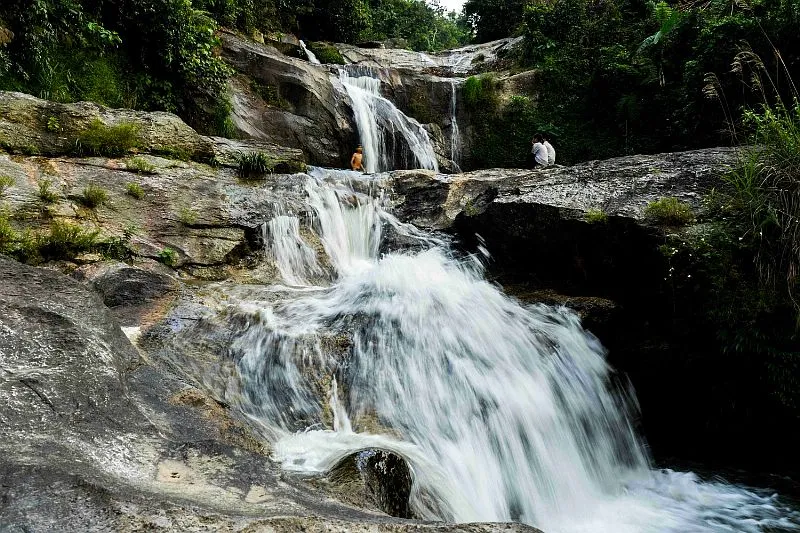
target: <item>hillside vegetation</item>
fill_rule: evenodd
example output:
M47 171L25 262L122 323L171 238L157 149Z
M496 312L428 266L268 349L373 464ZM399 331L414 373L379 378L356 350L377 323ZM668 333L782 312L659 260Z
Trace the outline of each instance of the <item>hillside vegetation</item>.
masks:
M218 56L215 32L221 25L249 35L293 32L307 39L352 42L373 39L398 38L414 49L432 51L465 43L470 37L463 20L421 0L305 0L297 3L279 0L47 0L5 0L0 5L0 90L16 90L59 102L86 100L114 107L175 112L202 132L225 135L230 132L225 83L232 71Z

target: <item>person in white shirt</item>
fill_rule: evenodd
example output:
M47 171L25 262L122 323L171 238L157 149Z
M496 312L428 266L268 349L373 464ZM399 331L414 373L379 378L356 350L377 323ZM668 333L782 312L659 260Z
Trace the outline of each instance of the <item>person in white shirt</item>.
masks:
M547 151L548 165L553 165L555 162L555 150L554 148L547 138L545 138L543 144Z
M543 143L544 141L542 135L536 134L533 138L532 143L533 143L531 152L534 159L534 167L546 167L548 164L548 153L547 149Z

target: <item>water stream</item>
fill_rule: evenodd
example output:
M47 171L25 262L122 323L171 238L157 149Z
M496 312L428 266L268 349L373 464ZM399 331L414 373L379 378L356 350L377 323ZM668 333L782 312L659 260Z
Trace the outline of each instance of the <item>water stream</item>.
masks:
M313 64L320 65L321 63L312 51L308 49L306 45L303 40L299 40L299 44L301 48L305 54L309 62Z
M288 470L322 474L348 455L371 447L391 450L408 460L415 480L410 501L416 517L456 522L520 520L550 533L663 533L792 531L798 528L799 518L771 492L698 479L693 473L654 470L634 427L636 406L633 394L618 386L598 339L583 329L577 316L564 308L520 304L485 279L481 258L457 254L445 238L402 223L391 215L391 195L384 189L381 176L367 177L358 173L315 170L305 180L309 217L278 216L264 226L265 252L276 261L285 285L228 289L229 306L219 320L230 320L237 332L230 348L242 379L239 407L274 436L274 458ZM330 263L323 268L303 239L303 231L313 231L320 239Z
M461 141L457 118L457 80L453 79L451 81L451 104L450 108L451 114L451 133L450 137L451 151L450 158L457 168L461 159Z
M351 100L361 144L364 150L364 164L366 172L373 173L401 168L418 168L438 170L438 164L428 132L415 120L405 115L390 101L381 95L381 81L367 69L352 69L352 73L343 67L340 71L340 79Z

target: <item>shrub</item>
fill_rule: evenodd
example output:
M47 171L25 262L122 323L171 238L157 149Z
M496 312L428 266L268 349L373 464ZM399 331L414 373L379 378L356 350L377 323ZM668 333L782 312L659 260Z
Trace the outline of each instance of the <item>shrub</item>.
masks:
M152 174L155 170L155 166L150 163L145 159L141 157L134 157L129 159L125 163L126 169L137 173L148 174Z
M584 216L585 221L591 224L603 224L607 223L608 219L608 215L603 209L599 208L591 208L587 210Z
M138 183L132 182L126 183L126 194L133 197L138 200L143 198L145 194L144 189Z
M37 195L42 202L46 204L50 204L55 203L59 199L59 195L55 192L51 190L52 182L49 180L44 180L38 183L38 191Z
M694 217L690 206L674 197L665 197L654 201L647 205L644 210L644 215L646 219L653 223L662 225L673 226L683 226L693 221Z
M0 178L0 197L4 194L7 189L15 185L15 181L12 177L3 175Z
M471 76L465 81L462 89L465 105L470 109L475 110L479 110L484 113L492 113L498 108L499 104L498 83L492 74L484 74L479 76Z
M272 172L274 164L266 154L259 152L249 152L237 156L238 168L239 177L243 179L250 178L258 178L262 177L268 172Z
M92 183L90 183L83 191L81 196L77 199L81 204L91 209L95 208L106 203L108 199L108 195L106 190Z
M0 212L0 253L7 254L12 252L18 237L16 233L11 225L7 215L3 212Z
M137 124L129 123L123 123L111 126L105 125L101 120L97 119L91 123L89 127L80 134L76 142L77 153L114 157L123 155L132 149L138 147L140 142L138 134L140 129Z
M57 117L51 116L47 119L46 130L52 133L56 133L61 131L60 123Z
M183 206L179 213L179 220L183 225L189 226L195 223L198 216L196 212L189 208Z
M97 244L98 231L88 231L77 225L63 221L55 220L50 224L49 233L39 232L35 233L27 232L19 239L19 244L16 254L18 258L26 262L33 263L44 261L63 259L72 259L82 253L94 250Z
M287 110L291 108L291 104L284 98L280 94L277 86L268 84L263 84L253 80L250 85L252 90L269 106L276 107L283 110Z
M322 64L344 64L346 63L342 55L336 47L326 43L318 42L310 42L307 46Z
M176 266L178 259L178 255L176 251L170 248L164 248L158 255L158 261L168 266Z
M774 289L780 286L787 290L791 300L800 314L800 303L796 296L800 266L800 104L796 100L792 108L779 103L771 107L763 106L760 112L745 111L745 122L752 130L752 142L760 148L745 151L740 158L738 165L723 177L732 190L732 204L739 213L738 217L744 242L748 243L754 252L760 280L764 286Z

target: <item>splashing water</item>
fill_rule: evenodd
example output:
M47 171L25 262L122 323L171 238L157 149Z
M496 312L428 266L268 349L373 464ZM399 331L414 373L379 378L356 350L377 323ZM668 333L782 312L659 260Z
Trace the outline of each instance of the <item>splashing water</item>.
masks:
M352 75L343 68L340 72L340 78L352 102L356 124L364 151L364 165L368 174L400 168L418 168L438 170L438 163L428 132L415 120L405 115L390 101L380 94L381 81L362 69Z
M299 40L299 44L301 48L305 54L309 62L317 65L321 65L321 62L319 60L311 50L309 50L303 40Z
M798 516L772 495L728 484L703 482L695 474L650 470L649 459L630 422L632 399L616 390L602 347L570 311L538 305L525 307L484 279L481 263L473 257L458 258L444 239L399 222L387 210L390 198L378 193L380 182L348 173L314 172L306 189L314 226L337 273L330 286L280 292L276 298L261 298L256 312L250 301L242 301L238 313L249 320L231 348L238 357L246 413L275 429L274 458L291 471L326 472L345 456L369 448L385 448L409 461L414 481L411 503L417 517L460 522L518 520L538 527L547 533L656 533L789 531L798 529ZM308 270L309 261L285 261L294 274L299 280ZM354 431L368 417L378 422L372 434ZM346 350L330 349L330 338L346 335ZM294 222L279 221L292 229L268 234L296 236ZM379 255L385 242L406 243ZM323 375L334 376L328 388L320 385Z

